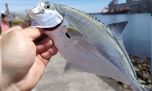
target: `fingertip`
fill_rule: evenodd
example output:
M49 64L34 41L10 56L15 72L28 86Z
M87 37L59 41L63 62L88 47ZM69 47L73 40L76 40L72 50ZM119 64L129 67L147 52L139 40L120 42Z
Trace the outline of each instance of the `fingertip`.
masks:
M41 53L41 56L45 59L49 59L51 56L50 52L46 51L47 52Z
M58 51L57 47L54 46L50 49L52 49L52 55L54 55L58 53Z
M57 55L57 48L53 47L55 48L50 48L46 51L42 53L41 54L42 57L46 59L47 59L55 55L56 53Z
M46 51L53 46L53 41L48 38L45 39L36 44L37 52L40 53Z

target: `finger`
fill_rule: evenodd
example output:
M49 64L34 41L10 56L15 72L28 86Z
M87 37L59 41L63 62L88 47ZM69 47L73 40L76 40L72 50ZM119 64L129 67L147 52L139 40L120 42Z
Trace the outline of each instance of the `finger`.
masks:
M48 38L45 38L45 39L41 41L38 43L37 42L36 50L37 48L37 53L41 53L47 50L53 46L53 41Z
M43 32L43 29L40 29L32 27L27 27L29 28L25 28L23 32L22 30L23 34L25 34L25 36L32 40L34 40L39 37L40 37Z
M41 54L41 56L45 59L49 59L52 55L51 56L50 52L47 51Z
M53 57L56 53L57 55L58 49L55 47L57 46L54 46L50 49L52 49L52 53L51 53Z
M53 47L51 48L46 51L42 53L41 54L42 58L47 59L48 59L57 53L57 48L55 47Z
M42 34L39 38L35 39L34 42L36 45L41 41L49 37L45 34Z

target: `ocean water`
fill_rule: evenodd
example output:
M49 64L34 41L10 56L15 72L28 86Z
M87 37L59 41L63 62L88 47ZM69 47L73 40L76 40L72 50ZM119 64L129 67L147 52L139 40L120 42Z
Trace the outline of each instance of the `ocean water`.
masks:
M128 23L124 30L122 34L123 34L123 40L127 51L130 55L142 57L147 58L145 57L152 58L152 17L150 13L143 13L141 14L123 14L113 15L109 15L93 14L92 16L101 22L106 23L104 24L109 24L117 22L128 21Z

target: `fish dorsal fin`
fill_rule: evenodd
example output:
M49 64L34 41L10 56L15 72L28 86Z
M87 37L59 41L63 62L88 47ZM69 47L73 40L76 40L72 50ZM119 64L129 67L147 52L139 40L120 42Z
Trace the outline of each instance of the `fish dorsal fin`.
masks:
M109 28L114 36L121 46L121 47L125 48L123 42L123 40L122 33L124 29L128 23L128 21L123 21L125 22L113 23L106 26L109 27Z
M125 22L113 23L106 26L109 27L112 32L112 33L115 37L117 42L118 42L125 54L125 55L128 59L128 60L130 60L129 56L124 45L123 40L122 33L128 23L128 21L123 21ZM133 75L135 78L136 76L132 63L129 61L130 66L131 66L133 72L132 76Z
M114 23L107 25L112 31L117 31L115 32L121 33L124 29L128 23L128 21L124 21L122 22Z
M113 23L106 26L109 27L113 34L118 40L122 40L122 33L124 29L128 23L128 21L123 21L125 22Z

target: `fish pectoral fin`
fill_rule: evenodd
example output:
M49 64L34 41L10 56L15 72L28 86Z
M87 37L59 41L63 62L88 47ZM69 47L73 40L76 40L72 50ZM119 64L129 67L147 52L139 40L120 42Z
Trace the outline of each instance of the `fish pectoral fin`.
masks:
M76 37L81 37L84 36L80 33L80 29L79 31L74 24L69 20L66 18L64 18L64 22L67 29L67 33L71 36Z
M79 30L74 28L74 27L69 26L67 29L67 33L71 36L78 37L82 37L83 36L79 31Z

